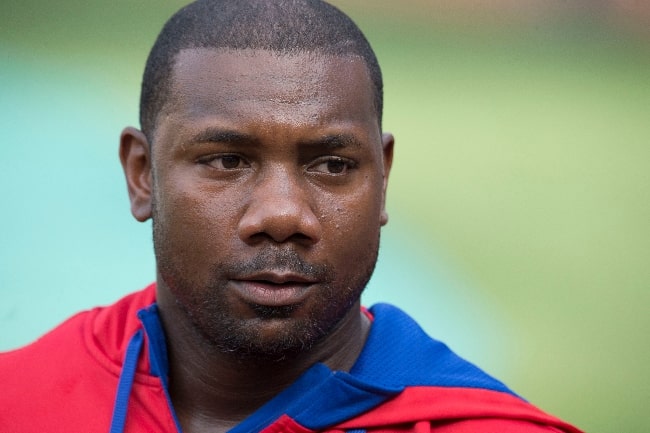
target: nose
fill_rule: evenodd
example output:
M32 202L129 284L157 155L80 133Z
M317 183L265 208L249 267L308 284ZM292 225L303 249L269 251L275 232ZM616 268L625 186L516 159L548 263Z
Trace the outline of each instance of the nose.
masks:
M278 167L267 170L264 175L260 177L248 199L248 203L238 225L239 237L246 243L252 245L269 239L277 243L293 242L307 246L317 243L321 237L321 223L314 212L305 181L299 175Z

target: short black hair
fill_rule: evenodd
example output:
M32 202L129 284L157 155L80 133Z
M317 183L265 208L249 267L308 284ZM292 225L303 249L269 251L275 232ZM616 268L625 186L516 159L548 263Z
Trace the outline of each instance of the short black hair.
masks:
M366 63L374 93L373 97L380 127L383 107L383 84L381 71L374 52L358 26L345 14L330 4L316 0L199 0L182 8L167 21L150 52L143 75L140 105L140 121L142 130L152 144L156 119L170 95L171 77L176 56L181 50L196 48L260 49L285 53L317 52L327 55L356 55Z

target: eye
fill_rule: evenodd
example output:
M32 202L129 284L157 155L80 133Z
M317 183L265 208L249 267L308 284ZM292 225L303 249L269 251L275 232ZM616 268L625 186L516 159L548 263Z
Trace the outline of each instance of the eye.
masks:
M216 169L225 170L231 170L243 168L250 166L243 158L237 155L233 154L226 154L224 155L214 155L200 159L199 163L203 164L208 165Z
M326 174L339 175L346 174L349 170L355 168L356 164L352 161L348 159L339 157L327 157L318 160L308 168L308 171L322 173Z

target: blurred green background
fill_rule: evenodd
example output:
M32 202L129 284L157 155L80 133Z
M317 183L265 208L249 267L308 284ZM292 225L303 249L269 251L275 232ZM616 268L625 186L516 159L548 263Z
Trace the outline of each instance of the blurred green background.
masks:
M499 377L528 399L590 432L649 432L650 426L650 194L650 9L641 1L492 1L358 1L335 2L357 20L374 46L384 70L386 90L385 128L397 136L396 158L389 191L390 223L385 230L378 268L363 302L394 302L415 316L429 333ZM75 311L110 302L154 279L150 226L132 221L117 155L118 134L124 125L136 125L140 78L147 53L165 19L185 2L144 0L136 2L3 0L0 4L0 292L0 349L7 350L29 342Z

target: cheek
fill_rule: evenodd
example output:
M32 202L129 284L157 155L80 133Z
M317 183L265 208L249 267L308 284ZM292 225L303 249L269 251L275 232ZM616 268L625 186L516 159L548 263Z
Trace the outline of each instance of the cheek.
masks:
M233 236L233 231L236 226L237 211L236 200L229 199L232 195L220 195L200 184L187 185L180 181L174 181L161 186L165 192L157 195L155 223L161 231L160 241L164 242L168 253L174 255L174 260L198 264L207 261L214 262L214 255L221 251L229 251L224 246L225 241Z
M321 221L324 232L323 240L328 241L328 247L333 250L333 256L337 256L343 264L354 263L367 253L369 249L376 248L380 228L381 192L371 188L358 188L351 194L329 198L321 202L324 206L321 214L325 216Z

